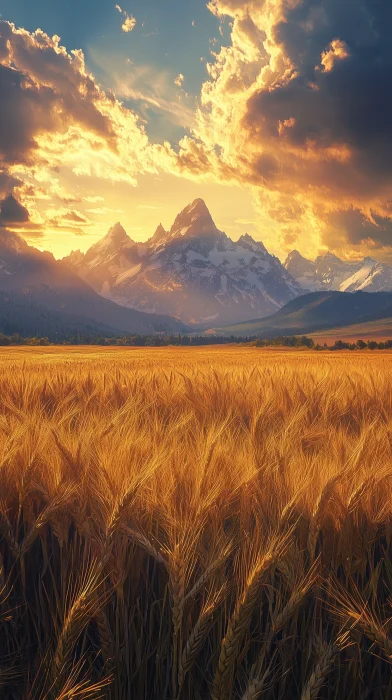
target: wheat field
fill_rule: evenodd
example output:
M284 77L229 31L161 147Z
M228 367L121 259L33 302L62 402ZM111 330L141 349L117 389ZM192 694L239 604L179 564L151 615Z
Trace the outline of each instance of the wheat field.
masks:
M226 346L217 348L2 348L0 365L0 698L21 700L91 698L126 700L382 699L391 697L392 618L392 355L388 353L317 353Z

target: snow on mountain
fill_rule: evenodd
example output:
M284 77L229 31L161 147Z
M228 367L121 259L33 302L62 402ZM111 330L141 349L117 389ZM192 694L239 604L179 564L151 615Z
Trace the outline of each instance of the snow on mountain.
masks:
M317 257L315 261L313 262L305 258L297 251L293 251L287 258L284 264L285 268L303 288L311 291L332 290L337 290L346 279L356 273L361 267L362 263L348 263L339 259L338 257L329 252L322 256Z
M357 275L345 282L345 289L341 289L341 291L353 292L361 290L367 292L390 291L392 290L392 267L382 263L378 263L370 258L367 258L368 263L364 264L363 269L361 269Z
M201 327L208 327L213 319L220 323L228 323L273 313L288 301L301 294L301 288L276 257L270 255L262 243L254 240L247 234L235 242L217 228L204 201L199 198L185 208L176 218L172 227L167 233L161 224L142 250L134 243L122 236L115 250L110 247L110 256L104 243L106 237L87 252L82 262L73 263L71 256L66 261L98 291L121 305L144 311L167 314ZM92 260L94 271L92 275Z
M340 289L340 285L346 280L348 276L358 271L363 263L352 263L343 261L335 255L329 252L324 255L316 258L315 262L317 279L320 281L320 289Z
M213 234L219 233L215 224L205 203L202 199L197 199L186 207L176 218L168 234L166 241L172 240L178 238L186 237L190 238L196 236L198 237Z
M287 258L284 265L287 270L303 289L307 289L312 291L329 290L334 291L353 292L361 290L371 292L392 290L392 268L369 257L359 262L351 262L343 261L333 254L329 252L322 256L317 257L314 262L306 259L297 251L293 251Z
M367 280L372 269L377 264L375 260L369 257L368 257L363 260L361 267L344 281L340 286L340 291L352 292L360 290Z
M90 247L88 251L84 254L79 251L74 251L64 260L75 272L98 292L106 296L112 285L120 275L135 267L140 261L139 245L130 238L120 223L116 223L101 240Z
M12 253L17 255L21 255L27 251L29 247L25 240L15 232L12 232L6 229L0 228L0 251ZM11 272L7 270L6 266L6 262L0 258L0 274L11 274Z
M316 282L316 264L313 262L305 258L296 250L293 250L288 256L284 264L285 269L289 272L302 288L314 291L318 288L318 282Z
M168 235L168 233L164 228L160 222L153 236L149 239L148 244L149 247L157 247L165 242L166 239Z

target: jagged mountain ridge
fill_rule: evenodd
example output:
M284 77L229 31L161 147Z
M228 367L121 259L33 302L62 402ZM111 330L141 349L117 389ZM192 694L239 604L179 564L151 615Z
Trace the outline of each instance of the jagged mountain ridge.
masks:
M392 267L368 257L358 262L348 262L342 260L330 252L316 258L314 262L307 259L295 250L288 255L284 264L285 268L304 290L319 291L325 290L330 291L353 292L360 291L375 292L392 290Z
M43 326L40 330L39 318L45 316L45 330L49 326L54 312L58 317L58 327L95 329L98 333L111 328L112 332L149 334L157 332L183 332L187 330L186 326L177 320L168 317L148 314L125 308L99 295L64 263L56 260L51 253L40 251L29 245L19 235L2 228L0 232L0 291L8 294L11 301L18 310L19 317L23 318L23 298L27 315L32 308L36 317L37 332L43 332ZM5 296L3 302L8 303Z
M100 247L107 237L91 248L85 255L73 253L63 260L69 265L98 292L122 305L140 310L170 315L201 328L210 327L212 322L227 323L243 320L257 315L265 316L274 312L302 292L301 287L284 268L279 259L269 253L261 242L257 242L246 233L236 243L217 228L204 201L197 198L177 216L169 232L160 225L155 233L144 245L135 243L128 237L120 240L116 250L108 256L105 249L97 256Z

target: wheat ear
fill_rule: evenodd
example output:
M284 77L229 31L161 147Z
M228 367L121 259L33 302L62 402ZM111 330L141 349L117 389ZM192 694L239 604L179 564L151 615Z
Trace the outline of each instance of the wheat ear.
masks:
M274 556L269 553L264 556L249 576L246 584L241 596L237 602L233 615L229 623L226 634L221 644L221 649L217 669L215 674L212 695L212 700L223 700L227 697L236 659L238 655L239 649L250 623L254 608L257 602L259 594L261 578L271 565L274 560Z
M180 694L186 675L193 665L197 656L203 645L210 628L213 611L213 607L210 607L209 609L202 611L191 633L185 646L179 663L178 682L178 694Z
M58 493L53 497L51 501L38 516L27 534L23 540L20 548L20 552L22 556L25 554L35 541L43 527L47 524L56 512L68 501L70 496L74 493L76 487L72 484L68 484L65 488L60 489Z
M327 645L322 645L318 661L315 667L310 675L301 695L301 700L316 700L334 661L339 652L343 649L348 646L348 641L349 635L347 632L338 636L335 642Z
M90 619L96 612L99 605L97 598L98 579L100 572L99 568L93 565L85 577L84 584L71 606L64 620L63 625L58 640L54 658L54 671L57 677L61 677L64 670L67 666L71 659L73 650L78 639L88 623Z
M245 692L242 696L241 700L258 700L265 687L266 681L270 674L270 667L268 667L265 672L261 675L255 675L251 677L249 681Z
M337 474L326 483L322 491L313 511L309 529L308 540L308 549L311 561L313 562L315 558L315 554L319 533L320 531L322 518L325 508L333 494L336 485L341 478L341 474Z
M139 546L151 556L158 563L164 565L168 568L168 562L164 558L158 551L150 541L147 537L140 532L123 525L121 530L126 534L129 539Z
M336 654L337 653L333 645L328 645L320 656L318 661L309 678L301 694L301 700L316 700L323 685L326 677L330 669Z

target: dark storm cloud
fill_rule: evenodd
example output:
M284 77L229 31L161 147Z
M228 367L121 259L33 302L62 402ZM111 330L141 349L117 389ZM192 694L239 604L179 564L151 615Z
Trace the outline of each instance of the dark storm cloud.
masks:
M15 225L25 223L29 221L29 214L27 209L11 194L0 201L0 225Z
M25 76L17 70L8 66L0 65L0 159L5 163L25 163L29 161L36 146L35 136L43 130L52 130L55 125L55 118L52 111L55 103L55 96L50 89L35 86L29 82Z
M363 184L373 190L388 178L392 178L392 61L392 8L375 1L347 0L343 3L330 0L319 2L307 0L296 8L286 12L285 22L280 22L275 29L275 38L293 65L295 76L287 82L283 81L272 89L259 91L249 100L246 122L254 139L280 139L282 124L292 119L292 124L285 131L284 137L290 146L301 148L310 143L315 151L341 145L349 147L353 157L345 171L356 170L370 178ZM320 173L309 168L309 177L319 176L322 184L334 185L336 177L340 188L350 188L350 183L339 177L340 167L333 163ZM340 42L341 56L330 47L334 41Z
M363 215L364 214L357 209L352 208L335 212L327 218L333 229L342 233L346 241L354 246L357 246L370 239L372 241L375 248L389 247L392 246L392 221L390 218L374 215L371 220ZM328 235L325 240L328 242Z
M5 171L0 169L0 199L4 198L6 195L11 194L15 188L20 186L23 184L21 180Z

